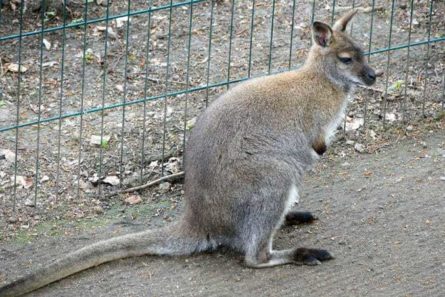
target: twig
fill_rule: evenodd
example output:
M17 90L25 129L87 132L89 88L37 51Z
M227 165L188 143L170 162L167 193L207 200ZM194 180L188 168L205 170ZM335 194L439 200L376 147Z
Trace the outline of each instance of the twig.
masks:
M160 79L152 77L148 77L147 75L146 79L149 81L156 83L165 83L165 79ZM178 81L170 81L170 83L181 84L181 85L185 85L187 84L186 82ZM145 75L145 73L143 72L140 72L138 73L135 74Z
M184 175L184 171L177 173L161 177L161 178L155 180L142 185L117 191L110 193L105 196L107 198L114 196L118 194L127 193L141 190L158 184L165 181L173 181L181 179Z
M164 161L170 158L175 156L179 156L180 152L174 147L173 148L166 152L164 152L164 155L161 154L149 156L149 157L144 159L144 164L148 164L154 161L160 161L160 160Z
M371 6L367 7L353 7L363 13L371 13L377 11L383 11L385 7L381 6L375 6L373 10ZM342 7L336 7L335 10L336 13L340 13L346 11L352 10L354 8L351 6L344 6Z
M380 93L384 93L383 90L382 90L368 86L362 85L358 85L360 88L373 91L374 92Z
M1 57L0 60L0 77L3 77L4 73L3 70L3 65Z
M130 178L127 179L123 181L123 185L126 187L134 186L134 185L143 180L149 180L151 177L154 171L154 167L153 167L148 174L143 175L142 177L138 176Z

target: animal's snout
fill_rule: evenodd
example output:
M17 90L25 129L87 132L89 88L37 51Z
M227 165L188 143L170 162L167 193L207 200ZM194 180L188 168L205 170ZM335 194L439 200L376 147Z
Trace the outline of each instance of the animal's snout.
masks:
M371 85L375 83L376 79L376 74L374 70L368 66L365 66L364 71L364 76L363 74L364 81L366 85Z

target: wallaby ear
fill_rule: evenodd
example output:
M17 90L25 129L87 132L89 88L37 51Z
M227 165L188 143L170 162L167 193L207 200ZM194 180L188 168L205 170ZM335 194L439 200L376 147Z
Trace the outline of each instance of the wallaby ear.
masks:
M346 27L349 22L354 16L358 11L358 9L353 9L336 21L333 27L333 30L338 31L345 31Z
M321 22L314 22L312 26L312 31L313 39L315 43L322 47L327 47L331 43L332 39L333 32L329 25L326 24Z

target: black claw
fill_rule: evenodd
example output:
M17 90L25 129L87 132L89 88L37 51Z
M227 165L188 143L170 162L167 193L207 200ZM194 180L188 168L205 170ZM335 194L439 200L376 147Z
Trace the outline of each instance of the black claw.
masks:
M323 261L334 259L333 255L326 250L320 249L311 249L311 250L315 256L318 260Z
M304 265L313 266L318 265L322 264L321 263L318 259L311 255L307 255L303 257L303 261L302 261Z
M326 250L320 249L298 248L295 252L294 257L295 261L306 265L316 265L321 264L321 261L325 261L327 260L334 259L334 257Z

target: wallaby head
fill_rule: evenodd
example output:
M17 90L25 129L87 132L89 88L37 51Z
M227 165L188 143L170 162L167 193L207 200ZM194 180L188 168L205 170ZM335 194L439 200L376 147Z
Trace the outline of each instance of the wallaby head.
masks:
M353 10L336 21L333 27L321 22L313 22L312 29L313 46L311 49L306 65L310 67L318 68L318 70L325 73L332 82L348 90L353 86L357 84L362 85L372 85L376 80L376 75L374 70L366 64L362 49L346 34L346 28L348 23L358 10Z

